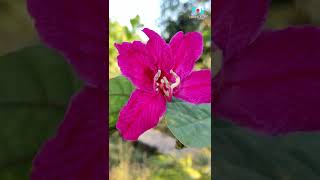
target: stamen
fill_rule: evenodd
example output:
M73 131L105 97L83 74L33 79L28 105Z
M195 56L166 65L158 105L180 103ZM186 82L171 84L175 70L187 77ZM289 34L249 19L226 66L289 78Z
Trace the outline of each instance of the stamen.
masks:
M161 75L161 70L158 70L154 77L154 81L157 81Z
M173 89L179 86L180 82L180 77L172 70L170 70L170 74L172 75L175 80L175 82L174 83L170 82L166 76L161 74L163 73L161 71L160 68L155 75L154 78L153 86L156 93L160 93L160 91L162 95L165 96L165 97L167 101L171 101L173 93ZM161 76L161 80L160 78Z
M165 95L165 96L169 97L170 94L169 91L165 90L164 88L163 91Z
M180 77L172 70L170 70L170 74L172 74L173 75L175 79L175 83L172 83L171 86L172 89L177 88L175 87L179 86L180 82Z
M163 77L164 82L167 88L171 87L170 86L170 84L167 78L165 77Z

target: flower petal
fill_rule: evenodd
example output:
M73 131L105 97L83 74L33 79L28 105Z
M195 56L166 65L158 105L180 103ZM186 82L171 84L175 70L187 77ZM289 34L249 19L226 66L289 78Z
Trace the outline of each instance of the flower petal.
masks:
M104 0L95 0L91 1L83 0L27 0L29 13L34 17L35 25L38 31L40 38L51 47L56 49L66 56L68 61L76 71L79 76L90 86L106 88L106 83L107 71L106 69L108 56L107 51L107 26L106 21L108 17L108 2Z
M173 69L182 79L189 75L194 67L195 63L200 57L202 53L203 49L203 39L201 34L197 32L193 32L187 33L184 36L183 32L179 32L174 35L169 44L172 52L175 64Z
M213 110L218 116L222 116L233 121L238 124L260 131L271 134L283 134L298 131L316 131L320 130L320 113L319 109L320 95L320 53L319 49L320 35L320 28L306 27L290 28L278 31L262 33L254 43L245 49L237 56L224 65L223 73L219 76L222 84L218 97L212 105ZM213 81L217 83L220 81Z
M118 49L119 55L117 58L118 60L118 64L123 75L125 76L132 81L135 86L141 89L146 90L152 91L153 85L153 78L157 71L156 66L152 66L152 59L149 55L144 44L138 41L134 41L133 43L127 43L127 42L120 44L115 44L116 48Z
M213 0L213 14L212 18L213 24L213 41L218 47L224 51L225 60L229 59L233 54L238 52L243 48L253 41L257 36L261 28L265 21L268 8L270 0Z
M205 70L195 71L191 73L188 77L183 80L176 94L173 95L180 99L181 99L194 104L207 103L211 103L211 71L207 69Z
M156 126L160 119L160 118L164 113L166 109L166 102L163 96L159 94L153 93L149 93L139 90L135 90L132 94L127 104L124 106L120 112L119 119L116 126L123 138L127 140L137 140L140 135L146 131Z
M31 175L31 180L49 180L66 179L70 180L89 179L107 179L108 160L107 129L107 124L106 120L107 114L107 99L105 90L85 87L79 93L72 97L71 101L64 120L60 126L57 135L43 145L41 151L38 153L33 162L33 167Z
M144 28L143 31L149 38L149 39L146 46L147 50L153 58L153 61L157 68L166 72L168 74L173 67L174 63L170 48L168 44L166 43L164 39L162 39L160 35L153 31L147 28Z

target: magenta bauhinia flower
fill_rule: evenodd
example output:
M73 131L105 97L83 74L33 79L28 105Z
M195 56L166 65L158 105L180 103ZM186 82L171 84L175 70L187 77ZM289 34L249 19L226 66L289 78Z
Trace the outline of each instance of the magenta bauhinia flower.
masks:
M170 102L173 96L180 99L194 104L207 103L211 103L211 71L208 69L197 71L193 71L193 67L202 54L203 48L203 39L201 34L197 32L191 32L184 34L181 32L176 33L168 44L156 32L146 28L142 31L150 38L146 44L139 41L135 41L131 43L125 42L121 44L114 44L119 51L118 64L123 75L127 77L136 87L127 103L120 112L116 127L125 140L137 140L140 135L149 129L155 127L166 110L166 102Z
M34 159L31 176L31 180L70 180L107 179L108 160L107 127L107 94L106 90L107 82L107 61L108 57L107 42L108 44L107 35L108 1L104 0L28 0L28 9L33 18L41 40L64 55L81 79L85 82L85 86L77 94L72 97L67 111L63 121L60 125L57 133L54 137L44 144Z
M215 115L230 120L236 124L261 132L269 134L282 134L299 131L314 131L320 129L320 113L319 109L320 97L320 53L319 49L320 35L320 28L310 26L290 27L279 30L271 30L261 31L268 10L269 0L213 0L213 42L223 51L223 63L221 71L213 80L213 99L212 110Z

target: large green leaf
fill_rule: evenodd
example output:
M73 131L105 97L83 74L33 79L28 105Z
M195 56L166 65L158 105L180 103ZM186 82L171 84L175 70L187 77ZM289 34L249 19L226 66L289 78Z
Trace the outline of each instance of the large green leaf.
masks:
M213 172L215 179L224 180L245 180L249 179L270 180L297 180L308 179L313 180L320 179L320 145L319 141L320 137L320 133L295 133L283 136L270 136L258 134L242 128L230 125L226 126L226 125L217 127L214 121L213 148ZM221 124L218 120L217 124Z
M174 136L182 143L186 146L191 147L211 147L211 110L210 105L206 104L200 105L194 105L184 102L178 100L174 100L174 101L168 104L167 113L168 127Z
M23 49L13 53L0 57L0 142L1 146L0 151L0 179L22 179L27 177L31 167L31 161L43 142L54 133L58 123L62 120L69 99L80 86L80 81L74 75L70 67L61 56L51 50L41 46L37 46Z
M114 78L109 80L109 129L111 133L115 130L115 126L118 119L119 112L124 105L125 105L129 98L131 94L131 93L134 89L134 87L129 80L122 76L118 76Z

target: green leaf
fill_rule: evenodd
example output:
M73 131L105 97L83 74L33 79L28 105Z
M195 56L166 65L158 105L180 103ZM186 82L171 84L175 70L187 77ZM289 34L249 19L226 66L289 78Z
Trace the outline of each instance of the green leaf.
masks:
M134 89L134 87L129 80L122 76L118 76L114 78L109 80L109 129L111 132L114 131L116 123L118 119L119 112L121 109L127 102L131 94L131 93Z
M27 177L30 170L32 160L43 142L48 138L53 135L58 124L62 119L70 98L80 86L80 81L76 78L69 65L65 62L64 58L53 51L47 48L39 46L19 50L13 53L0 57L0 120L1 124L0 129L0 142L1 146L0 161L0 179L5 179L11 177Z
M216 122L214 122L213 147L214 150L213 163L214 168L213 173L216 178L213 179L230 180L245 180L249 179L276 180L290 180L313 179L320 179L320 145L319 141L320 137L320 133L295 133L283 136L270 136L258 134L251 131L230 125L227 127L216 127Z
M134 18L130 19L130 21L133 31L136 31L136 29L143 26L140 22L140 16L138 15L137 14Z
M31 160L29 161L28 159L29 163L25 162L26 163L16 163L11 166L12 165L9 165L5 167L1 167L0 174L0 179L3 180L24 180L28 179L27 177L31 170Z
M175 100L168 104L167 113L168 127L172 133L180 142L186 146L199 148L204 147L211 147L211 106L207 104L199 105L194 105L184 102Z

